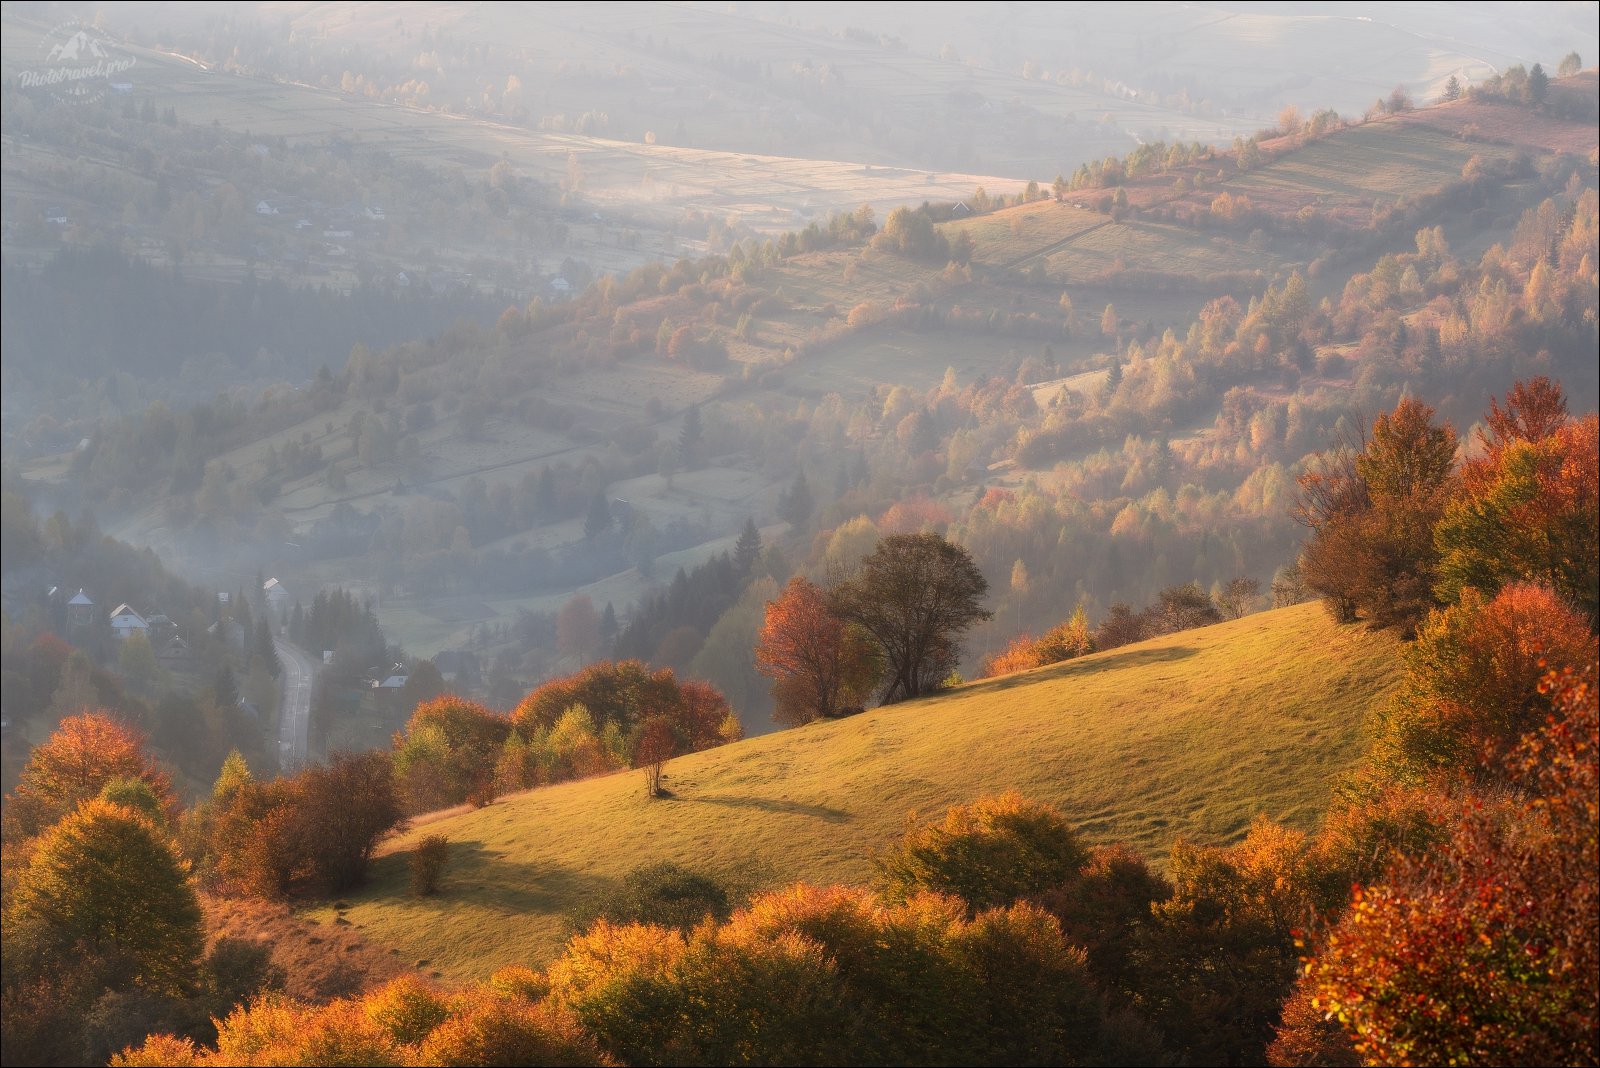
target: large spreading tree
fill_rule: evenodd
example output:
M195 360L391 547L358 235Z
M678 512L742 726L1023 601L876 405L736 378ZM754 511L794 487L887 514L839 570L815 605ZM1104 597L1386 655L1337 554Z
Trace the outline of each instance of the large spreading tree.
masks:
M864 558L858 572L835 588L830 602L837 617L860 628L872 637L883 653L888 682L882 700L886 704L921 696L936 689L958 664L960 636L972 625L993 615L980 605L989 585L967 551L934 533L892 535L881 540L873 553Z

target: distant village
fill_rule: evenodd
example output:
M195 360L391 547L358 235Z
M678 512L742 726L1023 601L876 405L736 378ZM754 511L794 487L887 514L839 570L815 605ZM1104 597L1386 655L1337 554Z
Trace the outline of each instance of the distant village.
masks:
M159 610L148 615L124 601L104 615L104 624L117 646L137 636L147 641L158 663L169 670L184 671L194 669L194 649L177 622ZM46 605L61 626L64 636L74 644L94 648L102 619L102 608L83 587L67 598L65 587L51 587L45 594ZM207 635L237 653L246 654L247 632L232 610L235 593L218 590L216 619L206 629ZM275 576L262 582L260 603L266 608L268 622L274 633L285 635L294 603L287 587ZM359 680L369 689L393 693L405 688L410 672L404 663L384 663L371 666ZM320 661L325 667L333 664L334 650L321 650Z

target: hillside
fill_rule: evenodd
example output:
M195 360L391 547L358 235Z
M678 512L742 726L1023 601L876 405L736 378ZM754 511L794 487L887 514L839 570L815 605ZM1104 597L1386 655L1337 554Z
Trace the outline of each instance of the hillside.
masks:
M1169 636L1036 671L968 685L941 696L751 740L670 762L665 775L671 798L649 802L637 771L506 797L483 810L431 820L388 843L368 889L339 913L372 941L458 981L513 963L543 964L563 945L569 915L635 866L670 859L751 890L795 881L861 883L871 877L869 855L899 832L908 811L929 816L956 802L1010 789L1059 806L1095 841L1124 840L1159 862L1179 835L1210 844L1236 840L1259 812L1305 828L1317 820L1334 777L1356 759L1361 716L1397 675L1392 639L1333 625L1319 606L1308 604ZM407 890L410 845L422 834L445 834L452 840L452 865L440 896L422 901Z

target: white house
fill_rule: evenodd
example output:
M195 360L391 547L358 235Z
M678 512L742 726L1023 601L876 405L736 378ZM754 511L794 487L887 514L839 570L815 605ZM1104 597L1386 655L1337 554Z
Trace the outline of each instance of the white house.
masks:
M66 611L69 625L85 627L93 624L94 610L94 603L81 587L75 596L68 601Z
M136 633L143 634L148 638L149 625L145 619L128 605L124 603L120 605L111 613L110 624L118 640L126 639Z
M263 593L268 604L275 612L281 612L287 609L290 601L290 595L286 588L274 576L263 583Z

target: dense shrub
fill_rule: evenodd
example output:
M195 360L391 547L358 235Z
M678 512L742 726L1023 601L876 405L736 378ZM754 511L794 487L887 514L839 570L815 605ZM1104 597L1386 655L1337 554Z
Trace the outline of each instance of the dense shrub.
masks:
M902 902L923 891L953 894L965 901L972 912L993 907L1004 907L1063 885L1077 873L1089 855L1076 834L1056 809L1024 800L1018 793L1007 794L952 807L941 821L919 826L911 824L900 842L875 859L878 888L890 902Z
M449 856L449 840L445 835L424 835L417 843L410 857L410 867L413 889L420 897L437 893L440 880L448 864Z
M669 861L635 868L626 875L617 887L599 899L593 907L593 918L603 919L615 924L649 924L676 929L687 934L707 918L726 921L731 911L728 891L712 879Z

